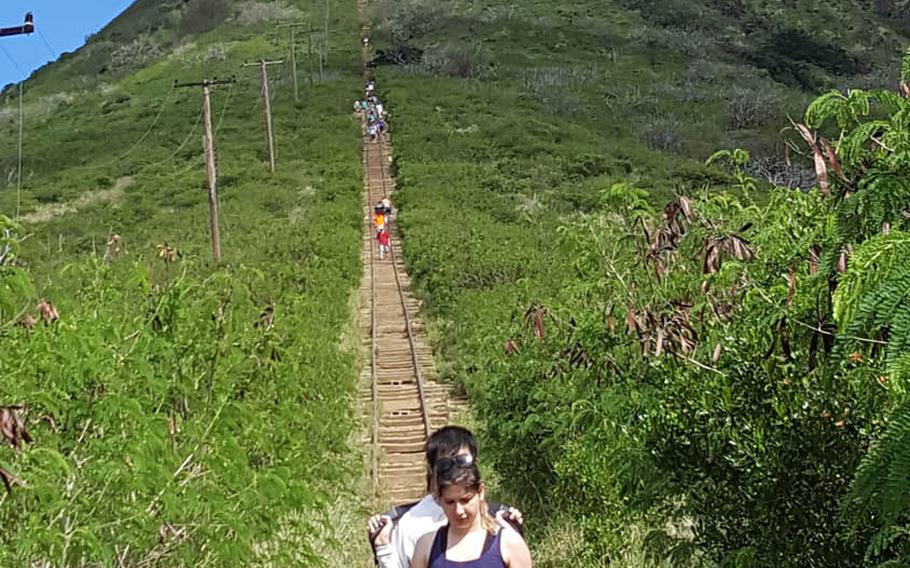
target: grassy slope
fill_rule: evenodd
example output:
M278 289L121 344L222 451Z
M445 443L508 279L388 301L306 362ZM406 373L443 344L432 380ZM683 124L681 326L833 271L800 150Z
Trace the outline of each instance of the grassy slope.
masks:
M390 22L377 28L377 48L394 51L396 32L411 49L425 50L423 64L379 66L377 73L393 115L406 258L432 315L441 367L450 379L465 384L472 395L482 400L486 386L478 372L521 372L520 365L501 362L503 343L526 333L522 314L531 303L555 304L565 286L584 286L570 277L573 252L561 246L557 229L560 223L595 206L601 190L621 181L645 188L659 204L675 191L688 192L719 175L700 164L715 149L742 146L781 169L780 131L788 114L797 118L811 96L836 85L881 86L894 83L905 41L900 21L888 19L857 3L710 1L529 2L506 5L478 0L459 2L449 11L430 1L379 5L375 18ZM553 479L515 478L510 489L542 526L559 517L560 509L532 486L553 484ZM577 552L562 525L550 524L551 537L540 543L543 530L535 536L538 557L545 565L563 565L565 555ZM473 79L443 76L447 67L437 63L452 45L472 56L451 56ZM495 459L543 459L547 456L514 456L502 448L487 448ZM617 549L617 565L642 565L633 550L623 557ZM487 416L488 427L513 428L517 423ZM401 22L422 22L421 12L436 14L423 28ZM634 535L623 544L633 549ZM510 472L523 468L507 463Z
M23 212L117 186L123 190L110 201L87 201L78 212L26 226L21 259L34 275L38 296L51 298L64 316L59 330L37 330L32 338L8 330L0 367L4 369L5 401L29 401L34 448L20 457L0 453L0 460L47 497L42 506L31 501L27 490L18 490L0 514L11 529L4 538L4 564L17 565L30 560L109 559L129 544L133 561L162 552L155 533L163 523L190 528L189 538L168 543L164 562L223 563L227 557L300 561L316 550L322 557L358 558L359 550L326 548L349 513L338 511L338 503L352 504L359 463L346 444L356 425L353 413L354 360L338 343L349 322L349 296L359 280L360 184L358 130L347 114L348 100L358 91L360 71L356 14L349 2L333 2L327 81L312 81L313 57L301 57L302 102L295 105L288 69L272 67L278 174L268 175L263 159L258 74L240 62L286 54L287 38L264 21L242 25L235 17L202 35L182 32L170 4L140 1L81 51L39 71L26 85L25 181L21 198ZM200 89L171 90L175 79L190 81L237 74L238 84L216 89L213 99L216 126L224 265L212 280L206 199L197 120L201 104ZM158 43L166 54L134 68L98 76L96 51L107 52L134 40L137 34ZM206 476L179 487L166 482L187 454L209 442L213 446L200 461ZM167 410L179 392L190 401L183 438L167 449ZM106 267L85 257L102 253L110 231L122 235L129 254ZM38 449L58 455L78 479L76 494L62 488L66 479L36 458ZM15 164L15 124L5 123L0 163ZM156 258L158 245L167 242L183 255L176 267L166 268ZM265 334L252 326L265 305L275 307L275 326ZM0 212L14 215L17 199L15 186L0 189ZM284 15L318 18L306 2L293 2ZM61 430L54 433L37 421L43 413L53 414ZM87 429L86 419L116 428L120 435ZM117 405L129 399L131 419L116 420ZM2 115L14 118L17 102L11 89ZM154 503L155 494L165 503L156 515L136 515ZM156 467L143 477L131 473L138 460ZM208 391L195 375L210 362ZM226 327L219 332L217 313L224 313ZM335 523L321 524L333 509Z

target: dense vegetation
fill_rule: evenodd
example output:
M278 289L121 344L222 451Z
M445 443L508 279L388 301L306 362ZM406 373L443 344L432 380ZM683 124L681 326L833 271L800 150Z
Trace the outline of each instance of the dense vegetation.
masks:
M360 278L360 184L358 132L346 109L360 82L357 16L347 3L331 2L328 72L318 79L315 56L300 52L301 102L295 105L289 69L271 67L279 172L269 176L263 154L258 72L240 68L241 62L287 54L287 31L272 27L281 18L322 18L322 7L303 2L140 1L78 51L37 72L25 85L25 157L21 197L16 190L18 89L7 89L0 152L5 184L0 193L0 297L0 442L0 525L0 566L69 566L86 565L183 566L351 564L358 552L338 544L359 512L360 462L349 441L358 429L355 411L356 355L344 341L350 330L350 297ZM211 264L200 138L200 89L172 89L173 82L232 76L239 82L213 90L213 101L219 171L223 264Z
M734 566L849 566L906 563L908 446L906 269L908 104L897 91L907 22L884 3L818 2L537 2L508 5L478 0L449 4L416 0L375 5L377 72L395 112L395 140L406 257L433 319L440 364L447 376L466 387L484 424L484 459L494 462L503 489L527 510L538 563L549 566L729 565ZM825 90L847 86L871 89L844 94Z

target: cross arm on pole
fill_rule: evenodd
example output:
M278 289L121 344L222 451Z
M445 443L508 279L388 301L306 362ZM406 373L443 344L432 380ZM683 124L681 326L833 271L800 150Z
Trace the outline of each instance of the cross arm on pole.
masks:
M236 79L232 77L227 79L216 79L193 82L184 82L182 83L175 81L174 86L175 88L192 87L200 87L220 85L235 83Z
M25 20L23 25L19 26L0 28L0 37L12 36L16 35L29 34L33 33L35 29L33 20L33 16L31 12L25 14Z
M245 67L259 67L264 64L265 65L271 65L284 63L284 60L261 60L254 63L244 63L240 66Z

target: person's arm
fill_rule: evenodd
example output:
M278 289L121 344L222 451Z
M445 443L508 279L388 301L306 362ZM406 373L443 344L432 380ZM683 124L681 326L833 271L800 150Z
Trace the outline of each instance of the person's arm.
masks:
M488 510L490 514L501 527L506 528L511 528L515 530L522 536L524 527L524 519L520 510L514 507L499 503L491 500L488 504Z
M418 541L415 547L414 554L411 561L410 568L428 568L428 564L430 552L436 532L431 532L421 537Z
M501 553L503 561L508 568L532 568L532 562L529 550L524 540L517 532L510 528L504 528L501 540Z
M391 538L394 524L391 518L386 515L375 515L369 520L368 527L368 532L371 536L374 553L377 564L380 568L407 568L402 566L396 549L391 543Z
M396 549L390 544L384 544L375 546L375 555L377 563L380 568L404 568L398 556Z

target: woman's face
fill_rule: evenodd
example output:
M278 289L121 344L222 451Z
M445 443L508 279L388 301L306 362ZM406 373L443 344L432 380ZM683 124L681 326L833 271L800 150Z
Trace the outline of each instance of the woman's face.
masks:
M445 487L438 499L439 504L443 510L451 527L463 529L470 528L478 518L483 492L483 487L477 490L456 485Z

